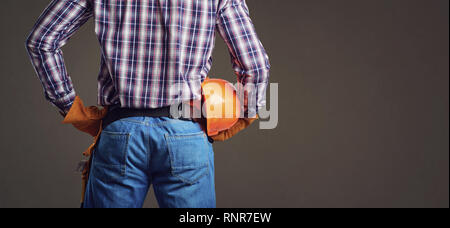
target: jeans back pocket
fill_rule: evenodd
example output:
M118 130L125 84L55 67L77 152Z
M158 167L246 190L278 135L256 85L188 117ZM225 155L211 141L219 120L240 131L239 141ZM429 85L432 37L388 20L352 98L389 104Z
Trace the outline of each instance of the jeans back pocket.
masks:
M202 177L208 173L209 159L209 152L210 148L207 142L206 136L202 131L201 133L169 135L165 135L168 148L168 152L170 157L171 169L172 175L184 182L190 184L194 184Z

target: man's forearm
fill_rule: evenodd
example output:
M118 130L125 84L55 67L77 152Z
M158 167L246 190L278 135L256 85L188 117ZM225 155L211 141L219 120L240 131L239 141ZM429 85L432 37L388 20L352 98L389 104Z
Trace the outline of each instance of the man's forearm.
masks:
M84 24L92 15L91 10L88 6L86 1L60 0L53 0L50 4L44 11L36 23L26 41L26 48L32 63L44 89L45 98L49 101L61 111L67 113L73 103L75 96L75 91L70 77L67 73L61 48L78 28Z

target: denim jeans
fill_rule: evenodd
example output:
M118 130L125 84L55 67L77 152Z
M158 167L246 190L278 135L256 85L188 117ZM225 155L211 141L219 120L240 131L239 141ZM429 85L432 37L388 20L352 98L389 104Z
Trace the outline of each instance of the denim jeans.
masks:
M212 145L198 123L190 121L173 119L166 117L130 117L113 122L103 130L92 156L91 167L83 207L88 208L137 208L142 207L150 185L153 184L154 193L159 206L163 208L216 208L214 173L214 153Z

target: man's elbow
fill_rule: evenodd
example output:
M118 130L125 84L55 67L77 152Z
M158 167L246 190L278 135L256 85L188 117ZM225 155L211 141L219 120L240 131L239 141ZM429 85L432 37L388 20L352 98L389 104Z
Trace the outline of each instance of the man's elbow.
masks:
M32 31L27 37L25 41L25 47L28 52L31 52L37 48L37 43L35 39L34 40L35 35L34 37L34 31Z
M49 41L48 40L49 36L42 36L38 34L36 30L33 30L28 36L25 41L25 47L29 53L40 53L47 52L51 53L55 51L54 45L51 45Z

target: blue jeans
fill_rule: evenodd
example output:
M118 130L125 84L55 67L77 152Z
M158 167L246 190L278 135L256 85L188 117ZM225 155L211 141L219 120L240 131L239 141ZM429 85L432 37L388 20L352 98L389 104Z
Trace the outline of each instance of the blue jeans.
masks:
M88 208L137 208L142 207L150 185L153 184L154 193L159 206L163 208L216 208L214 176L214 153L212 145L198 123L190 121L173 119L166 117L130 117L113 122L103 130L93 154L83 207Z

